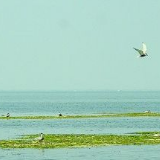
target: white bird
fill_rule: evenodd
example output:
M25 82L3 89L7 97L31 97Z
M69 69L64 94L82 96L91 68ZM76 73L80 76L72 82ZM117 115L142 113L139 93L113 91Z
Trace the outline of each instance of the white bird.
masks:
M151 113L151 111L149 110L147 110L143 113Z
M143 57L148 56L147 52L146 54L147 48L145 43L142 43L142 50L135 48L134 49L141 55L138 57Z
M158 133L156 134L152 135L155 137L160 137L160 133Z
M42 132L40 135L40 136L35 138L34 140L40 141L44 140L44 136Z

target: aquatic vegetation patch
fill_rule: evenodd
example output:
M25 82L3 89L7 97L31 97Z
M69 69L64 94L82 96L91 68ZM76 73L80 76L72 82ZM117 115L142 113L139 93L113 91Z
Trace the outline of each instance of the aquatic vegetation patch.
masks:
M99 114L83 115L71 115L55 116L11 116L9 117L1 116L0 119L7 119L5 120L14 119L72 119L76 118L74 119L78 118L76 119L81 118L103 118L118 117L160 117L160 113L108 113L104 114Z
M79 134L63 134L65 135L59 134L50 134L44 135L44 140L40 141L35 140L35 137L39 136L37 135L29 135L25 136L20 139L10 140L0 140L0 147L3 148L54 148L83 147L93 147L98 146L117 145L141 145L160 144L160 137L154 137L154 132L150 132L145 133L141 132L141 134L125 135L97 135L91 134L93 135Z

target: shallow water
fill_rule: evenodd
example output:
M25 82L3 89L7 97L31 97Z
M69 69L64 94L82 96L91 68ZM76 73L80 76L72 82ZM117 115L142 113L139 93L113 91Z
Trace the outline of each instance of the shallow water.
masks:
M41 150L35 149L0 149L0 159L15 160L23 160L21 159L30 160L32 159L37 160L86 160L90 160L88 159L97 160L143 160L159 160L160 158L160 154L158 154L160 151L160 145L150 146L152 145L147 145L143 146L109 146L103 147L83 148L75 148L69 149L65 148L61 149L43 149L45 150L39 149Z
M138 112L143 112L146 110L150 110L153 112L160 112L160 92L125 92L120 92L0 92L0 115L5 115L9 112L11 116L32 115L56 115L60 112L63 114L86 114L109 113ZM22 135L31 134L35 134L43 132L45 134L49 133L54 134L126 134L138 131L160 131L160 117L119 117L115 118L111 118L69 119L36 120L0 120L0 140L5 139L12 139L17 138ZM64 160L70 159L77 160L81 159L86 160L90 159L101 160L115 160L119 159L122 160L149 159L159 160L160 145L151 145L147 146L112 146L88 148L60 149L49 149L45 150L31 149L0 149L0 159L4 160L19 160L23 159L30 160L28 159L41 160L54 160L60 159Z
M43 132L45 134L98 134L126 134L134 132L143 131L159 131L160 129L160 118L158 117L149 117L151 118L143 117L142 118L138 117L133 118L127 117L121 117L117 118L102 118L80 119L63 119L41 120L0 120L0 129L1 127L0 134L0 139L9 139L16 138L22 135L31 134L35 134Z

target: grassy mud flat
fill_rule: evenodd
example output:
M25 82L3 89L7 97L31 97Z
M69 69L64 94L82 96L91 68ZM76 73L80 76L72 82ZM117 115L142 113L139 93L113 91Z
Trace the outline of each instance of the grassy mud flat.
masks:
M69 118L67 119L72 118L103 118L118 117L160 117L160 113L119 113L109 114L105 113L107 114L100 114L84 115L71 115L55 116L11 116L9 117L1 116L0 119L65 119Z
M156 136L154 136L156 132L144 132L140 133L136 133L128 135L90 135L80 134L76 135L70 134L63 134L65 135L59 134L50 134L44 135L44 140L40 141L34 139L39 135L29 135L25 136L20 139L10 140L0 140L0 148L57 148L86 147L106 146L109 145L151 145L160 144L160 136L154 137Z

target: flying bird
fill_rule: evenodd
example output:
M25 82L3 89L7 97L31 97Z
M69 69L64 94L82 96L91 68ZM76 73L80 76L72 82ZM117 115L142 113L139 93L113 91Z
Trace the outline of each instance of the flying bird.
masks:
M143 57L148 56L147 52L146 54L147 48L145 43L142 43L142 50L135 48L134 49L141 55L138 57Z

